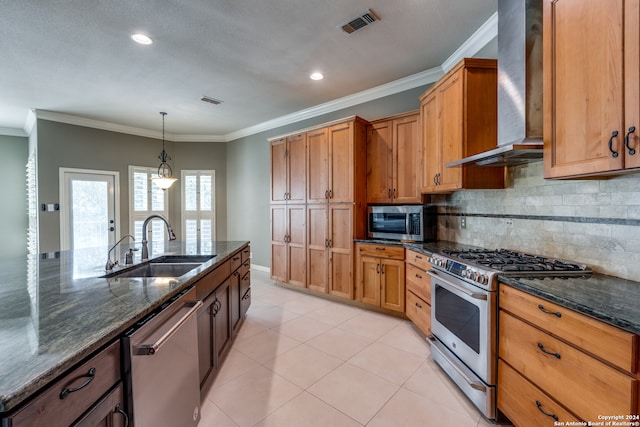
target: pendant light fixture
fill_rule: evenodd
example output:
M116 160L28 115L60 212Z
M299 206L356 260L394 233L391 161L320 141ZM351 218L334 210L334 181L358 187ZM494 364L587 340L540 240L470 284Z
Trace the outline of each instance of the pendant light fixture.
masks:
M167 160L171 160L171 157L166 153L165 148L165 138L164 121L167 114L166 112L159 112L162 116L162 142L163 146L162 151L158 158L162 161L158 168L157 176L150 179L163 190L168 189L178 179L172 177L172 168L168 165Z

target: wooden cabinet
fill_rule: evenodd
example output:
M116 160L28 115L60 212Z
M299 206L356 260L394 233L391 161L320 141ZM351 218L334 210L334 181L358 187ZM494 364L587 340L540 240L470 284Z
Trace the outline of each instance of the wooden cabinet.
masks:
M55 382L37 397L7 419L2 419L2 424L14 427L61 426L75 425L91 427L108 423L121 427L127 417L123 410L123 401L121 375L121 361L120 342L116 341L71 371Z
M306 199L306 164L305 160L306 150L306 134L303 133L270 141L271 149L271 203L284 203L288 202L299 203L304 203Z
M420 97L421 107L420 111L422 135L424 172L422 179L422 193L450 192L461 189L504 188L504 168L477 168L462 166L447 168L445 164L497 147L497 61L493 60L465 58L441 78Z
M406 271L405 275L406 291L406 315L421 331L427 335L431 335L431 285L430 278L426 272L431 268L427 255L412 250L406 249L405 267Z
M422 146L419 129L420 124L419 113L416 111L373 122L368 128L367 137L367 203L421 203L421 198L420 190L422 177Z
M632 171L640 166L640 7L637 0L588 1L570 0L543 0L544 100L544 178L567 178L594 175L607 175Z
M305 135L306 141L306 203L271 203L271 277L280 282L346 298L353 299L353 238L364 238L366 231L366 121L354 116L297 132L296 135ZM270 140L272 146L284 138Z
M609 414L636 414L638 410L637 348L638 342L637 336L516 289L501 284L499 292L500 309L498 393L498 408L518 426L540 425L539 420L549 422L555 414L561 421L576 419L587 421L598 421L598 415Z
M401 312L405 312L405 292L404 247L393 246L362 244L356 244L357 258L356 299L367 304Z
M250 296L249 245L235 253L225 262L196 282L195 287L197 297L203 301L203 305L199 310L197 314L199 373L201 396L204 396L215 378L215 374L230 348L232 342L239 329L251 302Z
M306 287L306 205L271 205L271 238L272 258L271 275L272 279L302 287Z

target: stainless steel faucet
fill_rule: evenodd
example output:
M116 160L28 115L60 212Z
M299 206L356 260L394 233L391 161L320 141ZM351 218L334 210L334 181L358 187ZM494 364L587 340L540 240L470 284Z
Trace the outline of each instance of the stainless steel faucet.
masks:
M146 261L149 257L148 249L147 230L147 226L150 221L155 218L161 220L165 223L170 241L172 240L176 240L175 234L170 224L167 219L162 216L157 214L153 214L146 218L143 223L142 228L142 250L141 259Z
M119 244L126 238L129 237L135 241L135 237L129 234L126 234L111 247L108 252L108 259L105 266L105 270L108 271L112 271L114 266L118 264L119 264L119 260L112 260L111 257L111 253L117 246Z

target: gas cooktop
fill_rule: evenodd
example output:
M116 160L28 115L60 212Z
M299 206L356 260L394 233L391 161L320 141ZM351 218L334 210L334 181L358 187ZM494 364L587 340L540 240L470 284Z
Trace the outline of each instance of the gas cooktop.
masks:
M593 271L585 265L572 262L519 252L506 249L489 250L487 249L478 249L476 250L443 250L442 253L451 257L456 258L463 262L492 270L497 270L506 275L527 275L534 276L557 275L561 276L572 275L582 275L589 274Z

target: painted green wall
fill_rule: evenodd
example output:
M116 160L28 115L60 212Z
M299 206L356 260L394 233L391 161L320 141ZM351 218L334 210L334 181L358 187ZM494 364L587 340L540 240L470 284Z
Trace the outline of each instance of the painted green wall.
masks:
M231 240L250 240L253 254L252 264L265 267L270 267L270 242L269 233L270 227L269 202L270 154L268 138L284 134L315 125L353 115L357 115L367 120L372 120L420 108L418 97L426 90L427 85L328 114L274 129L229 142L227 146L227 237Z
M0 226L0 236L2 236L2 243L0 247L0 259L10 258L27 254L27 232L28 222L27 211L26 178L25 168L28 156L28 137L21 137L0 135L0 150L2 161L4 179L1 192L3 205Z
M40 203L58 203L60 199L59 190L59 167L114 171L118 171L120 176L120 236L130 232L128 224L129 211L128 170L129 165L157 167L159 162L158 157L162 147L161 140L38 119L37 125L38 135L38 190ZM171 164L174 170L174 176L179 177L181 169L216 169L216 191L219 197L216 210L225 213L217 218L217 231L226 230L225 216L226 180L225 166L226 162L226 144L182 143L166 142L166 151L172 157ZM40 212L39 227L40 253L60 250L60 212ZM169 191L169 220L174 226L178 239L181 235L180 216L180 186L175 184ZM224 233L217 238L226 238Z

